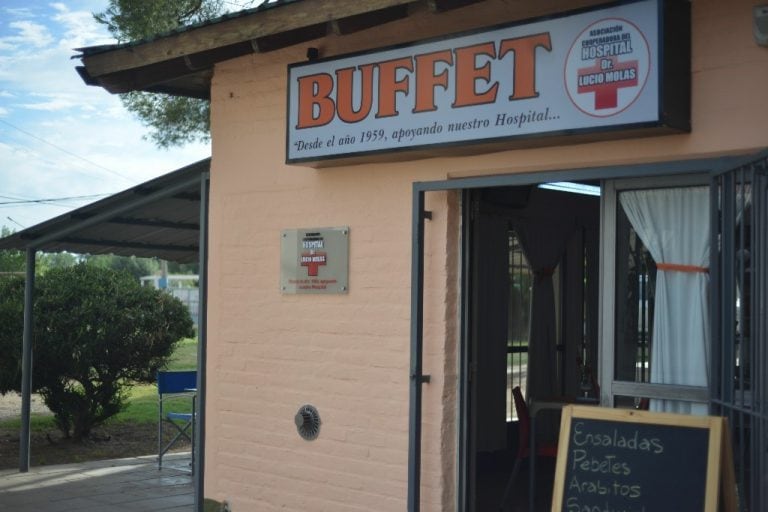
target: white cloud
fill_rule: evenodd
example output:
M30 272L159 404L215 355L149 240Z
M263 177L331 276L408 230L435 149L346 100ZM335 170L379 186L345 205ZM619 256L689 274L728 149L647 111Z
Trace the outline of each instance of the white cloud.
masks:
M142 138L148 131L123 108L118 97L99 88L85 85L73 68L80 63L72 60L73 48L113 42L105 28L94 21L90 13L105 10L108 0L61 0L53 4L29 3L30 9L6 16L8 9L0 8L0 119L0 189L3 194L39 198L114 193L211 155L209 144L196 144L169 150L159 150ZM61 206L21 205L0 207L0 224L10 225L6 215L27 227L70 210ZM37 46L46 33L48 37L45 47ZM7 19L17 25L9 32ZM128 180L118 177L115 173L127 176Z
M29 45L36 48L42 48L49 45L53 40L48 28L44 25L30 21L14 21L9 23L9 27L18 31L18 35L13 35L0 39L0 46L4 43L18 47L24 45Z
M1 10L10 17L19 18L30 18L34 17L33 11L31 9L23 7L11 8L6 7Z
M45 102L20 104L17 106L32 110L51 111L62 110L72 108L79 105L75 102L61 98L57 98Z
M113 43L116 42L107 33L104 28L95 21L90 11L72 11L65 5L61 3L55 3L50 5L55 8L58 13L51 18L61 24L64 32L59 42L60 47L70 50L82 47Z

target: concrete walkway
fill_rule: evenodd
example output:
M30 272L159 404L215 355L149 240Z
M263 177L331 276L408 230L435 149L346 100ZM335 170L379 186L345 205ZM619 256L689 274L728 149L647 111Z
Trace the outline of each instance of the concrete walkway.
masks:
M194 498L192 479L189 469L190 453L177 453L164 455L162 471L157 469L156 456L149 456L115 460L97 461L75 464L34 467L27 473L6 470L0 471L0 512L149 512L154 511L191 512Z

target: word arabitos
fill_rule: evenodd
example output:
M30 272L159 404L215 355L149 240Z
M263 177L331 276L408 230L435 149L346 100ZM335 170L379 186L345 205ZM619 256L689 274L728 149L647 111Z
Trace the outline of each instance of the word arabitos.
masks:
M491 82L491 68L510 53L515 54L509 71L513 77L511 90L500 92L508 95L509 101L538 97L535 75L537 49L552 50L549 31L527 36L486 42L460 48L447 49L338 69L333 73L316 73L298 78L298 116L297 129L311 128L327 125L337 117L347 123L356 123L368 118L374 111L376 118L399 116L398 97L414 95L413 114L436 111L435 92L438 87L454 92L451 108L456 108L494 103L500 93L498 82ZM485 57L485 64L478 65L479 57ZM374 105L374 86L379 91ZM437 72L437 63L442 63L442 71ZM375 70L378 78L374 84ZM360 76L355 80L356 72Z

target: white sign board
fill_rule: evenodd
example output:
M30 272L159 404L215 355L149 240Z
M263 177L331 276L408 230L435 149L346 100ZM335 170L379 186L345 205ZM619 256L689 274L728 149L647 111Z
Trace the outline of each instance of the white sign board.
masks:
M447 144L482 142L538 136L662 125L660 98L660 36L661 0L644 0L456 36L330 59L291 65L288 72L287 162L298 162Z

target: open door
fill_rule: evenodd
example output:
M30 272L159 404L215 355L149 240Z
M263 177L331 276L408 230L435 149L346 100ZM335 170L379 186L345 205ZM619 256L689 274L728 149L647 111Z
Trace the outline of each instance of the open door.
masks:
M506 364L509 282L506 276L508 269L508 220L502 215L496 215L483 205L481 191L475 191L471 194L469 243L470 309L469 337L465 364L468 395L467 406L472 412L467 418L469 445L468 455L469 475L478 475L478 468L484 468L491 462L489 458L508 449L507 433ZM489 479L475 477L469 480L466 489L470 506L467 510L484 510L489 491L484 487Z
M531 185L480 189L468 193L465 235L467 324L464 357L466 449L465 456L465 509L469 511L529 510L528 463L518 464L518 471L513 474L516 460L526 456L525 450L518 450L521 431L512 394L513 388L520 387L528 400L555 397L597 396L596 376L597 268L599 221L599 197L550 190ZM553 415L537 418L537 438L556 440L558 417ZM545 474L554 470L554 464L538 464L539 482L552 482ZM539 503L547 503L547 485L534 488Z

